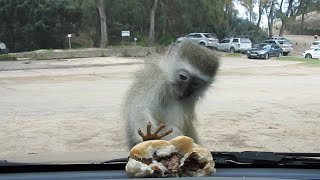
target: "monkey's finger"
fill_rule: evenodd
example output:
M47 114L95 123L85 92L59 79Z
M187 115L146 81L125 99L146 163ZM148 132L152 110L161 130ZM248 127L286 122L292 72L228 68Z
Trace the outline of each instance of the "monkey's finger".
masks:
M152 126L150 121L147 126L147 135L151 135L151 126Z
M160 135L159 134L159 139L161 139L161 138L166 136L173 132L173 128L171 129Z
M155 132L154 134L158 134L162 129L166 127L166 125L162 123L158 126L158 128Z
M143 134L145 133L142 133L141 129L138 129L138 134L142 137L146 136Z

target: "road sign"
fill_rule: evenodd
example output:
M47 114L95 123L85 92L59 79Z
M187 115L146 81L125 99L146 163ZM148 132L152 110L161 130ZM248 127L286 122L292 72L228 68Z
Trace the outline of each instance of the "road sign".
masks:
M122 37L126 37L130 36L130 31L122 31L121 33Z

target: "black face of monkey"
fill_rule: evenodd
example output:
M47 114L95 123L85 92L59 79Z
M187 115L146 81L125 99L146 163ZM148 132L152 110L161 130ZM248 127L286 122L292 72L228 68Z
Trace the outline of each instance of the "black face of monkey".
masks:
M197 95L196 93L202 89L205 85L207 83L201 79L195 76L192 76L188 71L184 70L179 70L176 76L177 76L176 79L175 83L173 83L173 92L177 99L179 99L179 100L187 98L191 96L195 96Z

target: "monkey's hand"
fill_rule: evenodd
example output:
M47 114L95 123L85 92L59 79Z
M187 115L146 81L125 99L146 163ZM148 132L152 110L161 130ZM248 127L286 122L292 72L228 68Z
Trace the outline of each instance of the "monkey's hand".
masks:
M147 126L147 134L142 133L141 129L139 128L138 132L141 137L142 137L143 141L154 140L158 140L168 135L173 132L173 129L171 129L167 131L160 135L158 135L159 132L166 127L166 125L162 123L158 126L157 130L153 133L151 133L151 122L149 122Z

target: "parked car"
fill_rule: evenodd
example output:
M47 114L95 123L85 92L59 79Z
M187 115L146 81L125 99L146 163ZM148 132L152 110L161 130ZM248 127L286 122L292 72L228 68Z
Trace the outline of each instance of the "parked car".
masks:
M287 40L282 40L268 39L270 40L266 40L262 43L275 44L282 48L283 54L285 56L287 56L293 49L291 42Z
M217 48L218 42L219 41L216 35L212 33L191 33L184 37L177 38L177 43L179 43L186 39L189 39L201 45L208 47L212 47Z
M307 50L303 53L303 57L308 58L320 58L320 46L319 48L311 49L312 50Z
M310 47L310 49L313 49L320 48L320 41L313 41Z
M248 38L227 38L225 39L224 39L219 43L218 48L219 51L225 51L233 53L236 52L248 52L246 51L252 48L252 43L250 39Z
M269 39L278 40L285 40L290 41L284 37L278 36L273 36Z
M4 43L0 41L0 54L7 54L8 52L8 50L5 44L6 43Z
M256 47L252 49L247 51L247 56L249 59L256 58L265 59L269 59L271 57L280 57L282 54L282 49L277 45L275 44L261 43L256 46Z

